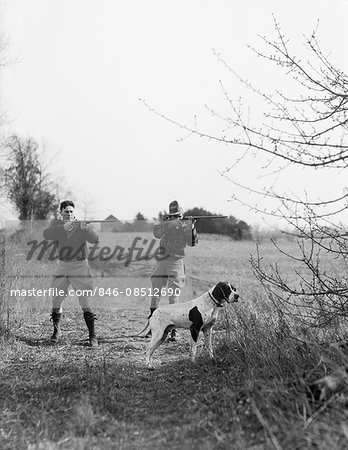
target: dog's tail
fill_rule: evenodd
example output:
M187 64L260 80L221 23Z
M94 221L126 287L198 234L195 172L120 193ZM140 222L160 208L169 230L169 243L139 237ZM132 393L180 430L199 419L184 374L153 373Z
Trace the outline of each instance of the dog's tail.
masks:
M144 328L138 333L133 335L128 335L124 337L138 337L143 333L149 328L149 318L146 323Z

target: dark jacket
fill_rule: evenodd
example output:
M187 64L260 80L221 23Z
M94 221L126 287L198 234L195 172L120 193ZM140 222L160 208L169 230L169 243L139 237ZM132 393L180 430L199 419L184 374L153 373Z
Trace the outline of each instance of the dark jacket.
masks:
M49 240L53 240L56 242L59 260L67 262L85 260L87 257L87 249L86 242L93 244L98 243L98 235L90 228L81 229L79 223L73 231L68 233L63 227L64 223L63 221L53 221L48 228L43 231L43 238Z
M196 228L187 227L186 229L182 228L176 229L172 221L165 221L161 223L154 226L153 234L156 238L161 239L160 243L160 247L164 249L163 254L170 257L184 257L185 253L185 246L195 246L198 242L198 238Z

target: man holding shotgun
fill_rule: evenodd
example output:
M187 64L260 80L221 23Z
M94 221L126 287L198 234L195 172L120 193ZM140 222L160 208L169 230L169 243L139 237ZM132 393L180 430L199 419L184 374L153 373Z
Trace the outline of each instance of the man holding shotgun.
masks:
M94 327L95 316L90 305L90 300L93 289L93 281L91 271L87 259L87 251L86 242L93 244L98 244L98 236L93 230L89 228L85 222L76 220L74 212L76 207L72 201L67 200L60 203L60 212L63 220L53 221L49 228L45 229L43 233L43 237L48 240L52 240L56 241L59 258L59 262L52 285L54 292L60 294L52 296L52 310L51 319L53 323L54 330L51 339L52 342L57 342L61 335L60 322L62 314L62 304L64 299L68 293L68 288L70 284L79 295L79 302L82 309L85 321L89 331L89 343L91 347L96 347L98 343L95 332Z
M198 238L195 226L195 221L191 217L183 219L183 212L177 201L175 200L169 204L169 214L167 218L159 224L155 225L153 232L154 236L160 240L160 246L162 249L163 258L157 262L154 270L151 276L152 290L152 295L150 307L150 317L157 308L161 297L161 289L166 290L169 295L169 304L175 303L180 295L181 289L185 286L186 280L184 260L186 246L195 246L198 242ZM173 328L169 340L176 341L176 330ZM150 337L151 331L145 336Z

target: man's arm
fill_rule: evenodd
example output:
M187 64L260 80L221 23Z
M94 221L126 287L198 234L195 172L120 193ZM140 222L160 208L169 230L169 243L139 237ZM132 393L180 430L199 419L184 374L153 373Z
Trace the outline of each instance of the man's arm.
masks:
M84 232L84 237L88 243L94 244L98 243L99 239L98 235L97 234L93 229L88 226L86 222L80 221L79 221L77 226Z
M174 220L164 221L159 224L155 225L153 232L153 234L157 239L161 239L166 233L174 229L178 229L181 227L182 223L179 219Z
M51 221L50 227L46 229L43 231L43 235L44 239L50 240L54 240L58 239L61 235L64 229L63 227L64 223L62 221L56 220L52 222Z
M98 243L99 239L99 238L96 232L90 228L88 226L85 230L86 235L86 239L88 243L94 244Z
M191 240L192 244L191 245L192 247L197 245L199 240L198 237L198 236L195 226L194 226L192 230Z
M155 238L160 239L163 237L164 233L161 226L163 224L157 224L154 226L153 233L153 234Z
M194 221L190 220L188 220L185 225L186 229L186 243L187 245L192 247L197 245L198 243L198 235L196 230Z

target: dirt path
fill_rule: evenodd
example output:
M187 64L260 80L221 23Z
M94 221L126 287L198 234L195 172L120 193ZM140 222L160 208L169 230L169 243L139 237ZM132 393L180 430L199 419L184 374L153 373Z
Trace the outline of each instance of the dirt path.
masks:
M63 337L58 344L52 345L49 339L53 328L46 311L28 311L19 322L13 322L13 333L0 349L0 397L5 400L0 407L0 419L1 449L50 450L79 449L83 450L140 449L179 449L193 448L212 449L218 438L211 432L211 421L215 421L215 406L212 411L211 401L215 402L216 385L231 382L220 368L210 363L205 356L200 356L196 366L189 360L189 330L179 330L179 342L166 342L156 351L154 361L156 370L150 372L145 366L145 355L148 339L125 337L141 330L148 314L147 308L127 309L108 309L100 307L95 309L98 319L96 327L100 344L95 350L88 347L88 334L81 311L75 306L66 305L62 326ZM228 433L233 433L233 426L229 426ZM201 342L199 352L203 355Z
M144 308L128 309L119 308L108 309L100 307L95 309L96 317L96 328L99 344L97 348L91 350L88 346L88 331L83 319L81 311L75 308L71 309L65 308L61 322L62 337L58 344L52 345L49 339L53 329L52 325L47 314L43 315L39 318L32 316L27 323L21 323L19 328L14 333L15 338L27 346L28 352L45 349L53 349L69 356L81 352L81 356L93 359L107 356L115 360L125 358L129 363L134 362L145 365L145 354L149 339L142 337L129 337L141 331L146 323L148 315L148 310ZM163 365L168 361L183 358L188 358L189 344L189 330L178 330L178 342L167 341L156 351L155 360L156 365Z

